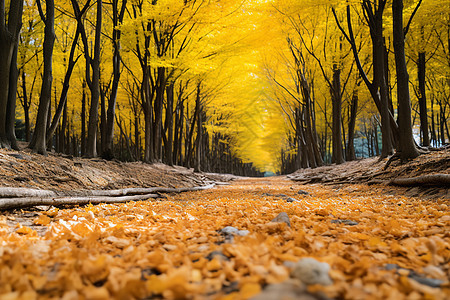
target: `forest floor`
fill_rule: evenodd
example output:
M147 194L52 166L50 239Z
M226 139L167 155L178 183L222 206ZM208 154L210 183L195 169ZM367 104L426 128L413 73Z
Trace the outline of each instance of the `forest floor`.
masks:
M387 185L390 180L380 167L374 176L356 175L354 164L359 163L361 174L370 170L360 164L378 168L376 160L347 163L349 167L339 166L342 180L332 176L331 169L312 174L307 170L292 175L293 181L284 176L268 178L239 178L227 175L196 174L186 168L75 158L52 155L44 157L30 153L0 150L0 186L35 188L51 190L69 195L78 190L163 186L170 187L189 187L234 179L231 184L206 190L174 194L164 194L165 198L123 203L59 207L43 206L25 209L6 210L0 213L0 299L250 299L281 299L283 295L290 299L450 299L450 207L447 186L405 188ZM424 156L403 166L393 163L390 167L395 177L412 177L424 174L448 174L449 153L445 151L428 156ZM298 178L315 177L328 174L326 178L305 181ZM297 262L306 257L314 258L313 262ZM367 176L361 183L351 178Z

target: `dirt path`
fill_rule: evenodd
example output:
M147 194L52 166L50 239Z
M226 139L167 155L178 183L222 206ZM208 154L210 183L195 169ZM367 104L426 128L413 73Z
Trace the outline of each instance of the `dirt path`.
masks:
M450 213L448 204L441 200L430 201L384 194L374 188L363 185L343 185L338 189L317 184L299 185L282 177L255 179L245 179L209 190L170 195L167 199L96 206L35 212L33 223L48 226L45 236L41 236L33 229L20 225L11 233L11 214L0 215L0 299L133 299L246 299L272 288L274 284L288 280L294 263L306 256L329 264L332 286L310 285L307 292L300 282L283 285L279 292L292 293L298 299L315 299L318 292L330 298L361 299L448 299L450 295ZM290 227L284 222L271 222L281 211L288 214ZM227 226L234 227L235 236L219 232Z

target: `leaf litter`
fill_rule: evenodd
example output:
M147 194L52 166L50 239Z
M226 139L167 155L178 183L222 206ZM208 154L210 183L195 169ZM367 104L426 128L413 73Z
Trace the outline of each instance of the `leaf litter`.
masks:
M268 290L276 291L276 285L295 287L293 295L301 299L299 293L338 299L450 299L450 213L447 200L422 201L417 198L386 195L373 186L355 185L338 189L320 185L297 185L283 178L243 180L211 190L185 193L168 197L164 200L141 201L122 204L99 205L39 212L33 222L35 227L18 224L13 230L7 223L7 215L0 216L0 299L248 299ZM299 282L292 283L293 266L304 258L312 258L323 264L331 281L329 285L308 284L306 288L299 288ZM245 233L225 238L221 231L228 226ZM37 234L35 226L48 226L45 234ZM285 200L280 194L298 199L292 203ZM299 197L299 190L307 192L307 196Z

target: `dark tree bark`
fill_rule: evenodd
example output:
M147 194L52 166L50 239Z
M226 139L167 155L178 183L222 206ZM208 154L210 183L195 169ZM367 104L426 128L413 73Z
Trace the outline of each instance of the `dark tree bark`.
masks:
M114 157L113 150L114 124L117 94L121 72L120 40L121 36L121 31L117 27L123 20L127 4L127 0L123 0L121 8L119 10L119 0L112 0L113 12L113 32L112 39L114 52L113 55L113 80L111 92L108 102L108 107L106 119L106 131L104 134L105 140L103 144L102 157L106 159L111 159Z
M428 127L427 102L426 97L426 89L425 85L426 75L426 65L425 52L419 52L418 61L418 71L419 91L419 95L418 99L419 103L420 119L420 128L422 135L422 145L426 147L430 146L430 143Z
M30 117L29 113L30 107L31 102L30 101L32 97L33 89L37 73L35 74L30 93L30 95L28 95L26 84L26 75L24 70L22 68L21 72L22 84L22 94L21 103L24 111L25 125L25 141L28 142L30 141L31 132L30 127Z
M92 61L92 81L90 86L91 92L91 103L89 113L88 129L86 151L86 157L97 157L97 140L98 118L99 114L98 114L100 91L100 57L102 18L102 0L97 0L97 13L95 31L94 54ZM86 47L84 51L89 51ZM90 67L87 63L86 68Z
M154 132L154 151L155 157L157 161L162 161L162 125L163 107L165 90L166 82L166 69L163 67L157 67L157 76L156 83L157 81L156 90L156 96L154 104L154 124L153 128Z
M197 110L196 108L197 120L197 135L196 139L195 144L196 151L195 152L196 154L194 162L194 171L196 172L200 172L201 170L202 151L201 150L202 140L203 130L202 132L203 127L202 114L201 91L201 83L199 82L197 86L196 104Z
M82 88L82 98L81 117L81 156L84 156L86 152L86 104L86 95L85 88L86 90L86 85L85 81L83 81Z
M356 159L354 143L354 138L356 121L358 104L358 92L355 90L352 97L352 100L350 108L350 116L348 128L348 139L346 153L346 159L347 161L351 161Z
M393 9L393 33L395 56L397 79L398 109L399 144L398 146L401 160L411 159L417 157L419 153L416 147L413 137L411 119L411 106L409 90L409 76L407 70L405 55L405 49L403 23L403 0L393 0L392 11Z
M6 131L7 139L10 144L12 149L19 150L17 143L15 132L15 120L16 102L17 88L18 74L17 63L18 43L14 47L11 63L9 82L8 99L7 110Z
M45 25L44 36L43 53L44 67L41 91L35 129L31 142L29 146L34 152L45 155L47 154L46 134L47 130L52 88L53 74L52 66L53 56L53 48L55 39L54 22L54 0L46 0L46 12L45 17L41 8L41 1L38 0L37 3L41 17Z
M172 83L167 87L166 92L167 98L166 115L165 119L166 143L164 146L165 150L165 163L171 166L173 165L173 145L174 135L173 130L174 132L173 115L174 92L174 84Z
M332 95L332 158L332 163L340 164L344 162L342 144L341 122L342 114L342 100L341 93L340 70L335 63L333 66L333 77L331 93Z
M16 93L15 87L10 87L10 79L11 67L16 68L16 61L13 61L14 55L14 50L17 46L19 38L19 34L22 24L23 1L11 1L10 4L7 20L6 19L5 0L0 0L0 84L0 148L11 148L11 142L8 138L8 123L11 122L11 118L15 119L15 114L13 114L12 109L15 108L15 104L9 104L9 111L8 108L8 101L16 98L11 96L10 93Z

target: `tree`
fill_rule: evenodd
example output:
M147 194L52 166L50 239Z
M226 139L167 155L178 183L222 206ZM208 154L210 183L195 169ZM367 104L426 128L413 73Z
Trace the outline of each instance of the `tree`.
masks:
M386 157L393 153L393 139L397 137L397 124L393 118L392 113L389 109L389 103L387 82L386 75L385 53L383 31L383 16L387 1L385 0L377 0L373 2L368 0L362 0L361 5L363 12L370 30L370 35L372 43L372 54L373 78L371 82L363 68L358 52L357 45L353 30L350 5L346 5L346 14L348 30L348 34L341 25L334 7L332 9L336 22L346 39L351 45L356 64L359 72L371 94L374 101L381 115L382 139L382 150L381 157Z
M411 106L409 90L409 77L406 64L405 53L405 35L407 32L408 26L404 31L403 24L403 0L393 0L392 8L393 16L393 32L396 68L397 80L398 112L398 118L399 138L398 151L402 160L411 159L418 157L419 153L416 147L413 137L411 121Z
M53 64L53 49L55 38L54 24L55 20L55 16L54 11L55 11L54 0L46 0L45 5L46 14L43 13L41 1L37 0L37 4L40 16L45 25L43 49L43 60L44 68L38 112L36 119L36 124L33 136L29 146L34 151L40 154L46 154L47 150L46 135L48 119L50 113L49 110L52 91L53 71L52 62Z
M117 93L119 86L119 82L121 74L121 62L120 47L121 32L118 27L123 21L127 5L127 0L122 0L121 7L119 7L119 0L112 0L112 10L113 30L112 34L113 52L113 79L111 91L108 101L108 108L106 118L106 126L104 135L105 139L103 143L102 156L103 158L110 159L114 157L113 150L113 146L115 115L115 111L117 99Z
M19 38L19 33L21 29L22 23L23 1L11 1L8 12L6 9L4 0L0 0L0 58L0 84L0 147L4 148L17 147L13 131L14 127L10 124L14 124L15 116L15 98L17 84L14 80L17 80L17 50ZM9 102L14 100L14 103Z

